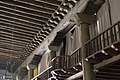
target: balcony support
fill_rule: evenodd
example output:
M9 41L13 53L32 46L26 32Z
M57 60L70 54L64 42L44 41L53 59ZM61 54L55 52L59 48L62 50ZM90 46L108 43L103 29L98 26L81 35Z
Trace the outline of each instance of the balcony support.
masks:
M74 20L76 23L80 28L80 38L82 45L82 52L81 50L82 56L82 61L83 75L83 80L95 80L94 77L93 67L92 64L91 65L88 61L84 60L86 59L86 49L84 45L85 42L89 40L89 25L94 22L95 22L95 17L93 16L88 15L79 13L77 14L75 14L74 19Z

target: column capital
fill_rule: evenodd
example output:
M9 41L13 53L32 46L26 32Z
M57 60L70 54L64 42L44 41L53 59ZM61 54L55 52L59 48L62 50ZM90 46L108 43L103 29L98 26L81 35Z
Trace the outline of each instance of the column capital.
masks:
M84 24L91 24L95 22L96 18L94 15L89 15L80 13L76 13L72 19L73 20L74 20L77 25Z
M34 69L38 66L37 65L29 64L26 66L30 69Z
M60 48L57 46L53 45L49 45L49 49L52 51L56 51Z

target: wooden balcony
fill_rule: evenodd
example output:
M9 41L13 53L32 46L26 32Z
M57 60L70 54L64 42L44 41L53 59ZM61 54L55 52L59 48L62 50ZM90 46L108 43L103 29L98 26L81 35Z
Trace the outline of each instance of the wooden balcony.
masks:
M58 79L63 79L61 80L68 78L70 76L75 74L76 73L81 71L82 70L81 63L81 52L80 54L81 49L79 48L77 49L70 54L71 55L57 56L57 57L53 59L52 64L52 71L53 71L58 75L56 75Z
M87 56L86 55L87 59L88 60L92 62L92 63L96 63L101 61L105 59L107 59L119 54L120 48L120 44L119 46L120 42L120 21L118 22L112 26L108 29L103 32L94 38L85 43Z

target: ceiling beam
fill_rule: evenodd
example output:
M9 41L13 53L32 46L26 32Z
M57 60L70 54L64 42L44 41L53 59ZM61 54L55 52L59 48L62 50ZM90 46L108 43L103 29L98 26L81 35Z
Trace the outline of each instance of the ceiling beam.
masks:
M25 4L34 6L39 7L44 7L46 9L52 10L56 10L58 6L56 6L48 4L42 2L38 2L34 0L16 0L16 2L25 3ZM54 3L54 2L58 4L59 6L60 4L60 3L55 1L51 1ZM51 3L51 2L50 1L50 3Z
M0 52L0 56L3 56L10 57L10 56L11 55L6 53ZM12 55L11 57L13 58L20 58L17 56ZM0 64L1 64L1 63L0 62Z
M1 32L0 33L2 33L11 34L11 36L13 32L13 35L19 36L23 36L22 37L27 39L31 39L35 36L30 36L22 34L17 33L11 29L9 29L1 27L1 25L0 26L1 28L0 29Z
M11 49L3 48L0 47L0 52L9 53L10 56L10 54L18 56L18 54L22 53L20 51L16 51Z
M49 18L50 16L51 15L47 15L45 16L44 14L44 16L40 14L39 15L35 14L33 14L30 12L26 12L19 10L14 9L14 8L4 6L7 4L5 4L1 5L1 3L0 3L0 7L5 9L8 10L10 10L7 12L11 11L12 12L18 14L23 14L27 16L39 19L42 17L43 18Z
M22 41L14 40L8 38L2 37L0 35L0 41L4 41L10 43L11 43L13 40L14 44L18 45L23 46L27 45L28 43Z
M32 21L38 23L41 22L39 23L44 22L48 20L47 16L46 18L44 17L40 17L42 16L37 17L33 15L27 13L23 13L15 11L13 11L15 10L4 6L2 6L0 4L0 10L5 13L12 14L11 15L11 16L15 15L13 16L17 17L27 20L25 19L30 20L34 20ZM11 13L9 13L9 12L10 12Z
M36 1L47 4L54 6L60 6L60 5L62 2L55 0L34 0Z
M11 2L14 0L10 1L3 2L5 1L5 0L4 1L0 1L1 4L0 5L4 4L3 5L3 6L7 6L9 8L13 9L15 11L20 11L25 12L39 16L40 16L40 15L44 17L44 16L49 17L50 17L52 13L48 13L50 14L43 12L45 13L41 12L39 11L41 10L37 10L26 7L18 5L20 4L15 4ZM31 9L31 10L30 11L30 9Z
M1 42L3 43L0 42L1 43L0 48L3 48L16 51L19 51L23 49L22 46L15 46L13 42L12 44L5 43Z
M16 27L25 32L28 33L35 35L36 35L36 34L39 30L38 31L36 30L37 31L30 29L32 28L26 28L26 27L15 24L14 24L9 21L10 22L6 21L0 20L0 24L1 23L7 26L12 26L10 27L14 29L11 30L15 30L16 28Z
M14 40L23 42L28 43L30 42L30 40L26 40L19 38L14 37L5 35L0 35L0 38L4 38L13 40L14 42Z
M26 46L24 44L20 44L20 43L13 42L1 39L0 42L0 44L4 43L9 45L18 46L16 47L21 47Z
M6 34L1 34L0 36L3 37L9 38L12 39L21 41L25 42L29 42L28 43L32 40L22 38L17 36L17 37L13 35L14 36Z
M0 9L0 13L1 17L12 19L12 21L21 22L25 24L26 25L30 26L31 27L32 26L39 29L39 28L43 27L42 26L45 22L46 21L42 22L38 21L39 22L31 22L33 21L29 20L30 18L25 17L21 16L23 17L19 16L19 17L14 15L14 13L9 12L1 10ZM33 18L32 20L34 20ZM25 20L25 18L26 18L26 19Z
M16 22L18 21L8 19L1 17L0 16L0 20L3 21L10 23L12 23L12 25L20 26L24 28L32 30L34 32L35 31L39 31L41 29L34 29L34 26L26 24L21 22ZM31 26L32 26L32 27L31 28Z
M3 30L7 32L8 31L9 32L15 32L13 33L25 36L32 37L33 38L36 34L31 33L26 31L22 29L20 29L16 27L13 28L13 26L4 24L0 22L0 26L1 28L0 29ZM13 31L13 30L14 30L15 31Z
M28 40L29 41L33 39L34 38L28 38L27 36L17 35L13 33L15 32L10 33L2 31L0 33L1 35L10 36L11 36L11 39L13 37L14 39L14 37L23 39L24 40Z

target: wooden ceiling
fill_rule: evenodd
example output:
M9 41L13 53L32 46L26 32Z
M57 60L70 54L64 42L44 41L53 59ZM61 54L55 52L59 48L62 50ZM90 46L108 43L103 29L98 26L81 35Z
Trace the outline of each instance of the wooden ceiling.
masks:
M50 33L64 17L70 10L73 7L77 0L55 0L0 0L0 68L5 69L6 69L6 63L9 61L15 62L14 70L15 69L30 55L35 48L39 46L42 42ZM4 61L4 65L3 63Z

